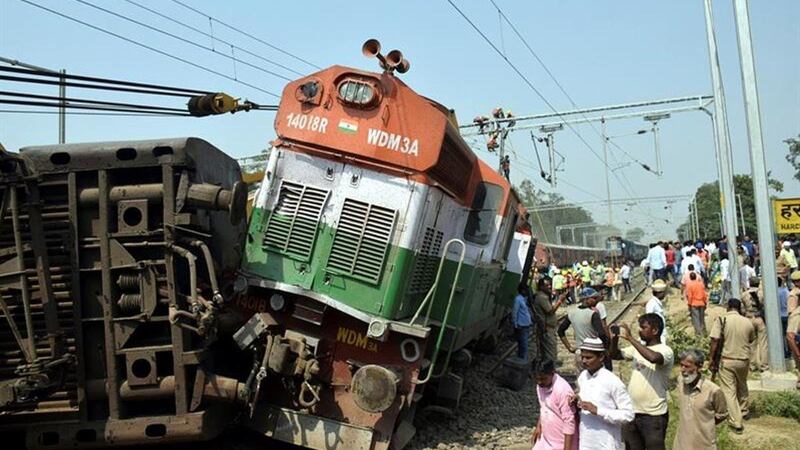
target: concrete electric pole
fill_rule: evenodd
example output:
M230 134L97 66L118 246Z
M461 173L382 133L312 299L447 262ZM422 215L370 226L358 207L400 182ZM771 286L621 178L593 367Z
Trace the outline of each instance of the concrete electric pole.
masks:
M773 253L775 246L773 226L767 178L767 173L754 59L747 0L733 0L735 15L739 54L749 142L749 149L758 233L758 243L761 250L761 272L765 299L778 299L777 286L776 263ZM765 319L769 346L770 368L773 373L771 377L762 377L762 383L765 387L794 388L794 377L786 373L784 354L783 338L778 302L769 300L765 304Z

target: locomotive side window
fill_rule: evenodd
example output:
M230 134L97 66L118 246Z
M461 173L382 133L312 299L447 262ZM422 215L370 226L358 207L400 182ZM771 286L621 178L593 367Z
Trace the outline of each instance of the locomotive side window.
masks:
M504 192L502 187L498 185L490 183L482 182L477 186L464 232L464 238L468 241L480 245L485 245L490 241L497 211L502 201Z

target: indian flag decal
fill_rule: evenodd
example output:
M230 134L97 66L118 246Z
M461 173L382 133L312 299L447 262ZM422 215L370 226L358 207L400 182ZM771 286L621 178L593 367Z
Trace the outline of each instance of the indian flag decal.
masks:
M338 126L338 130L349 134L353 134L357 132L358 128L358 123L342 119L339 122Z

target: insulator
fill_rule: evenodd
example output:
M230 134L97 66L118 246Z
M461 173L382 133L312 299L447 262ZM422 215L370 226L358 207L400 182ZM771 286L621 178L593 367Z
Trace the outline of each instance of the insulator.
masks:
M138 313L142 312L142 295L137 293L138 294L122 294L117 303L122 313L128 315L138 314Z
M139 290L139 275L127 273L128 274L120 274L116 282L120 289L127 292Z

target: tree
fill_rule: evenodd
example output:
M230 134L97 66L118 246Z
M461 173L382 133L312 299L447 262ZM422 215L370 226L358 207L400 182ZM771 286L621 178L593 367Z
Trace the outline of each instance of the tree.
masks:
M571 206L560 194L537 190L531 181L526 179L522 181L516 189L521 200L531 211L530 220L534 235L544 242L558 243L556 235L556 226L564 225L594 222L590 213L581 207ZM593 233L597 231L594 227L575 228L575 241L572 241L572 234L562 229L562 242L566 244L583 245L583 234ZM562 208L538 212L535 208L543 208L553 206L566 206Z
M625 234L625 238L629 240L636 241L641 241L645 235L645 231L639 227L635 227L628 230Z
M698 216L698 224L701 238L715 238L721 236L720 203L720 194L717 181L710 183L705 183L698 188L695 194ZM741 225L742 219L739 213L739 198L741 198L741 207L744 217L744 224L748 235L755 235L757 230L755 214L755 207L752 180L751 176L742 174L734 175L734 187L737 199L735 198L737 227L741 235L743 230ZM678 227L677 232L679 239L691 239L693 227L688 217L686 222ZM782 192L784 187L782 182L770 177L768 172L768 183L771 190L775 192ZM735 199L726 199L732 203Z
M800 135L798 135L798 138L790 138L784 141L786 143L789 145L789 151L785 158L792 165L796 172L795 173L794 178L800 181L800 139Z

